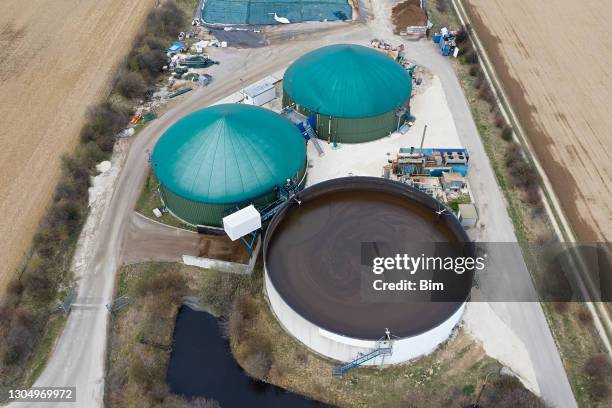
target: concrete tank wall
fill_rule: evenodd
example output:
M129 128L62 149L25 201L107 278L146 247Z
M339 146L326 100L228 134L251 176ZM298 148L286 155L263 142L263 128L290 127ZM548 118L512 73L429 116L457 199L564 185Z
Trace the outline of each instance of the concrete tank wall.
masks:
M273 285L266 271L264 279L265 290L272 310L276 317L284 328L288 332L309 348L322 355L343 362L348 362L358 357L358 353L366 353L377 346L375 341L355 339L329 332L311 323L295 312L282 298ZM393 355L384 357L384 364L398 364L430 353L449 337L452 331L460 320L465 308L465 302L453 315L436 327L419 335L395 340L393 344ZM365 363L370 366L380 364L380 357ZM385 334L381 329L381 337Z

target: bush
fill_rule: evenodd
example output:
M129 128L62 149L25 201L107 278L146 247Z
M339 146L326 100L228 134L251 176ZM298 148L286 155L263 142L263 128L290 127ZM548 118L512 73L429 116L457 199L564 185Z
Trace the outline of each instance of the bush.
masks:
M582 305L581 305L577 313L578 318L581 323L587 325L591 325L593 321L593 319L592 315L586 306Z
M448 10L448 0L437 0L436 3L436 10L441 13L446 13Z
M92 141L96 143L103 152L112 152L115 141L115 135L126 126L129 120L129 114L127 111L105 102L90 109L87 116L88 122L81 131L81 142L86 143Z
M157 50L150 50L142 52L136 55L136 59L138 66L138 70L148 77L150 81L154 80L159 74L163 72L163 68L167 63L167 58L165 53L161 51Z
M27 298L44 302L49 302L55 298L57 289L57 285L51 277L51 271L38 270L23 276L23 282L26 289L24 294Z
M483 82L483 83L478 94L480 98L488 102L495 99L489 85L485 82Z
M478 62L478 54L474 50L470 48L463 53L463 61L469 64L477 64Z
M62 165L64 177L64 180L73 187L79 198L86 198L90 184L90 173L91 169L84 163L74 156L62 156Z
M477 77L480 71L480 67L478 65L474 65L470 67L469 71L469 75L475 77Z
M609 399L611 393L610 391L610 387L607 382L603 381L595 381L590 384L590 390L591 396L594 400L599 401L603 401Z
M495 126L500 129L504 127L506 125L505 120L501 114L499 112L495 117L494 122Z
M270 370L274 362L271 342L266 338L255 333L245 340L246 346L244 361L244 370L252 377L257 379L266 380Z
M512 140L513 131L511 126L507 124L506 123L503 127L501 134L502 139L506 141L508 141Z
M539 187L536 185L532 185L526 190L526 194L527 202L532 205L536 206L541 203L541 198L539 190Z
M270 371L272 364L272 355L264 351L257 351L247 356L244 361L244 368L248 375L256 379L266 380Z
M484 407L508 408L523 407L545 407L545 404L523 386L516 377L502 376L495 380L483 390L480 401L480 405Z
M457 30L455 38L455 40L457 44L461 44L465 42L469 39L467 30L466 29L462 27L461 29Z
M148 16L145 25L145 34L150 35L156 35L164 37L176 37L179 33L185 23L185 13L173 2L169 1L164 3L159 7L153 10Z
M117 91L123 96L130 99L139 98L143 97L147 89L147 85L145 81L142 76L135 72L125 72L119 76L116 86Z
M11 322L11 327L7 329L6 335L4 339L4 355L1 357L5 365L19 365L28 358L32 351L32 346L39 335L41 327L40 322L31 311L22 307L15 309L13 318Z
M164 51L167 49L167 42L162 39L159 38L154 36L149 36L145 38L144 42L147 47L151 50L155 50Z
M232 303L227 322L224 326L226 336L235 341L239 341L240 338L253 327L253 321L255 317L255 305L252 299L246 295L242 295L237 297L235 301Z
M556 312L560 314L566 312L568 309L568 303L563 301L555 301L557 302L553 302L553 307Z
M162 296L172 300L179 300L187 290L187 283L185 277L178 271L174 270L164 274L159 273L147 279L140 280L135 290L138 296Z
M610 363L609 358L606 354L600 353L595 355L588 359L585 365L584 370L587 375L593 379L598 380L606 380L611 374L612 367Z

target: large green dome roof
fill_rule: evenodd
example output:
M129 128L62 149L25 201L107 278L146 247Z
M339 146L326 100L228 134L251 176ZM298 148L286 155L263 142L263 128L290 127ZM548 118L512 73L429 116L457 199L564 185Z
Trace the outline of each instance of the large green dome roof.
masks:
M283 84L284 92L296 103L314 112L341 118L358 118L376 116L389 112L403 104L411 95L412 85L411 77L403 67L383 53L364 46L344 44L338 44L320 48L304 55L293 63L286 71Z
M170 127L156 144L152 157L152 164L157 178L165 187L181 197L194 201L212 204L236 203L251 200L269 192L277 185L284 184L288 178L294 177L304 164L306 156L305 143L298 129L289 121L269 110L249 105L222 104L203 109L186 116Z

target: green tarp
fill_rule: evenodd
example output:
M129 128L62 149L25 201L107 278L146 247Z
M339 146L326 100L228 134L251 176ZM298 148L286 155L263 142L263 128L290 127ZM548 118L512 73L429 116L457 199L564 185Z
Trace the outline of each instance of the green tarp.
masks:
M275 13L280 17L288 18L292 22L331 20L339 20L342 15L349 19L352 15L351 7L346 0L218 0L206 0L202 11L203 20L208 23L227 24L278 24L273 15Z

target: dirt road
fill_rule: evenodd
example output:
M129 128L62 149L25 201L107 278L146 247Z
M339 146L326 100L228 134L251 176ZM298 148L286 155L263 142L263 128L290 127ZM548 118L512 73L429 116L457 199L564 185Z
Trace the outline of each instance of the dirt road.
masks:
M61 155L74 149L87 107L101 99L108 90L111 76L117 64L129 50L135 34L155 0L125 2L120 0L81 1L72 0L42 1L3 0L0 9L0 140L0 235L0 293L29 247L32 236L48 202L59 174Z
M531 143L551 182L578 239L582 241L612 241L612 117L609 113L612 96L610 81L612 74L612 42L607 34L607 23L612 12L612 3L595 0L576 1L572 0L540 1L518 0L511 2L500 0L468 0L471 16L509 96L512 104L528 134Z

